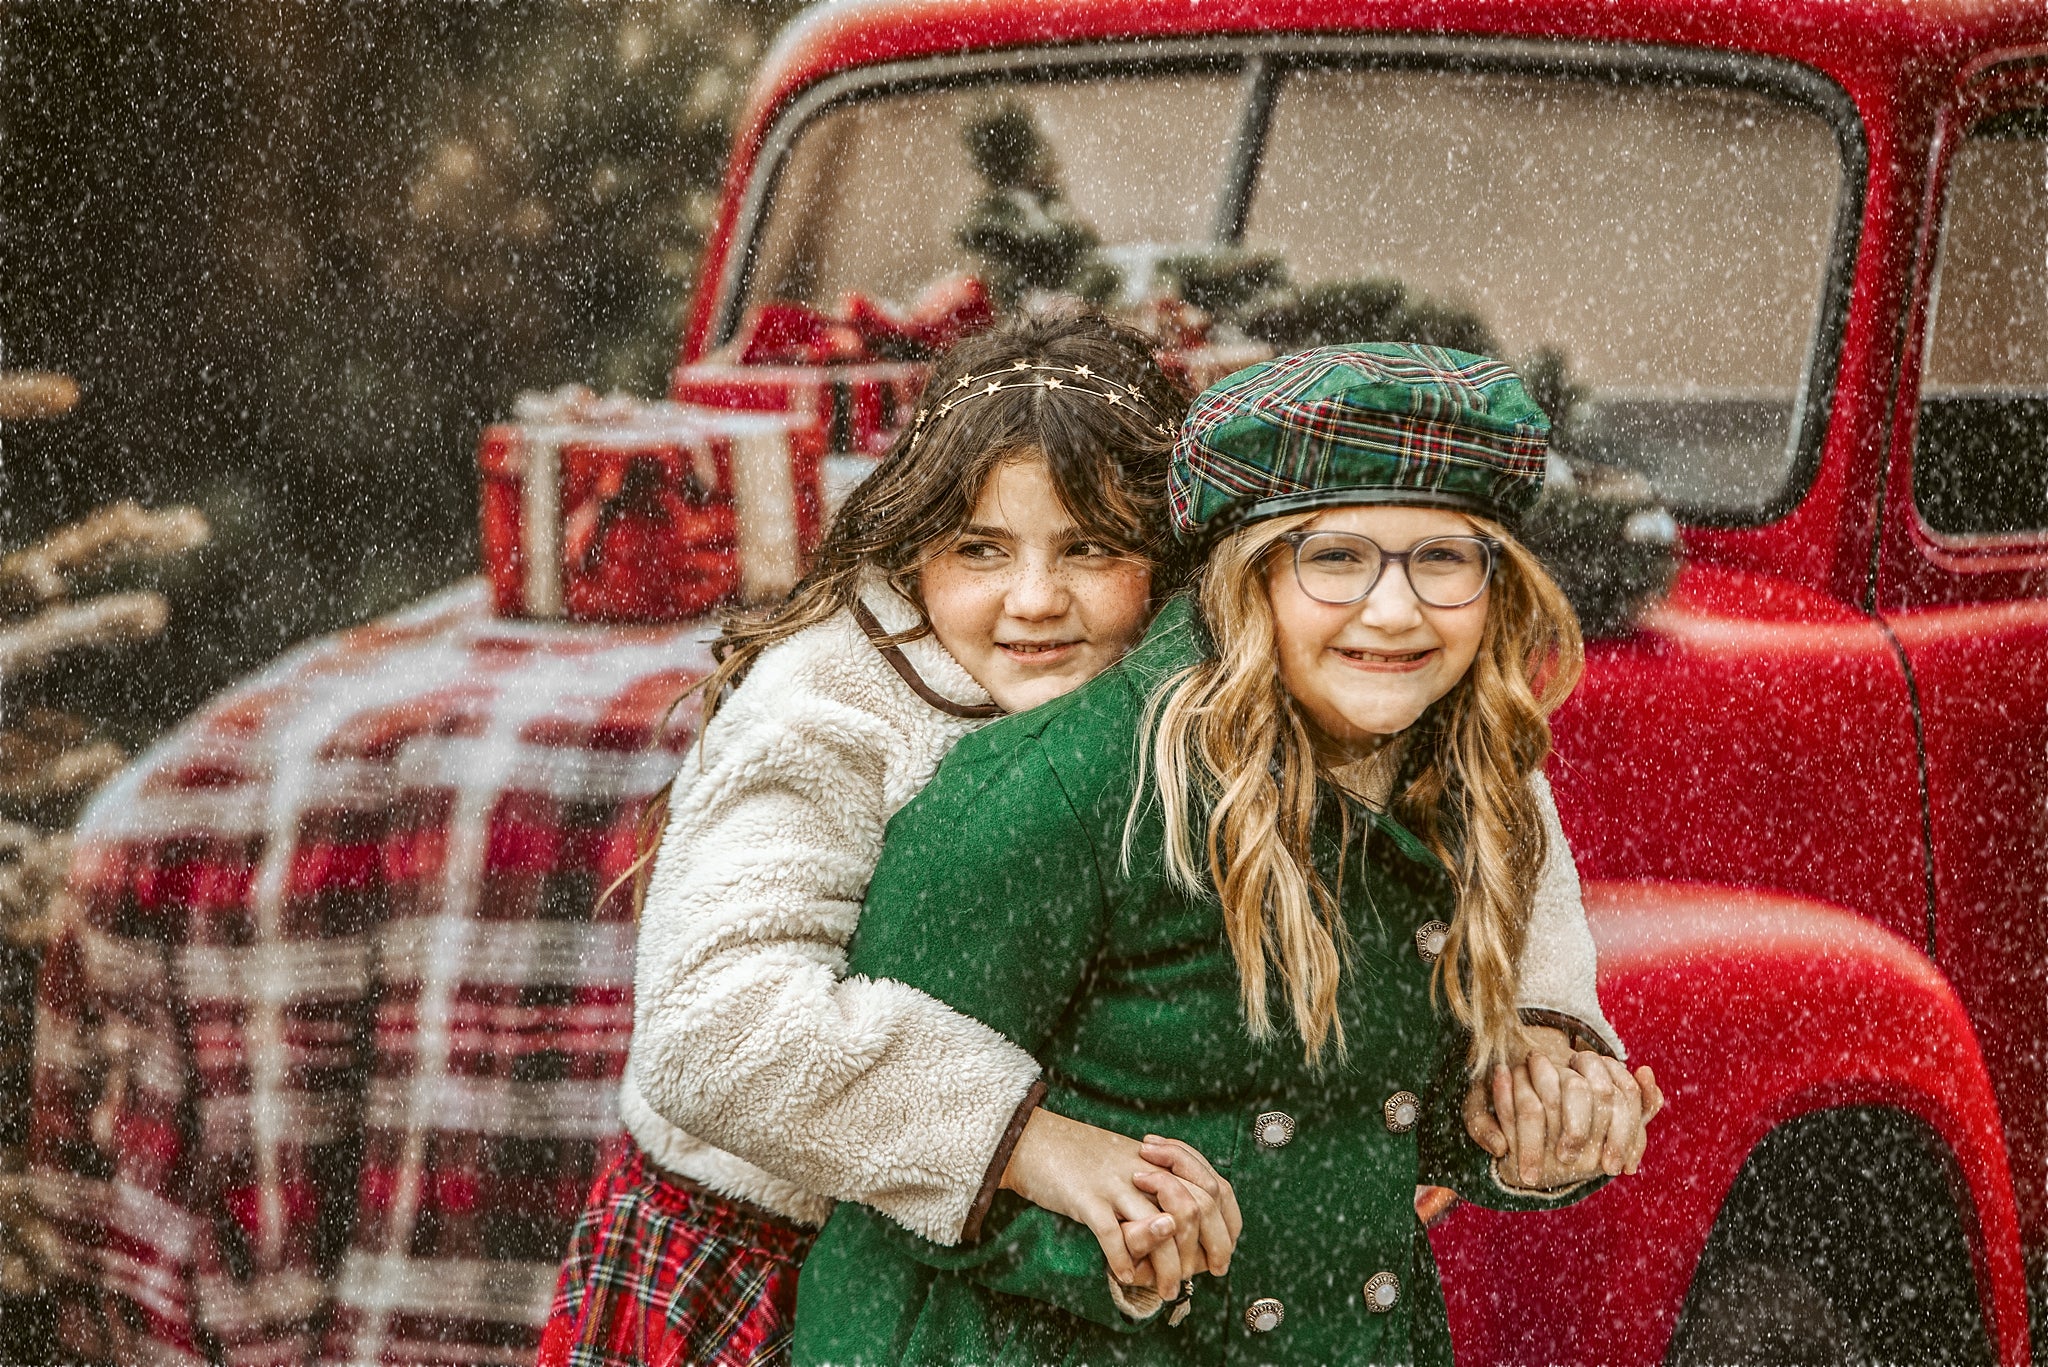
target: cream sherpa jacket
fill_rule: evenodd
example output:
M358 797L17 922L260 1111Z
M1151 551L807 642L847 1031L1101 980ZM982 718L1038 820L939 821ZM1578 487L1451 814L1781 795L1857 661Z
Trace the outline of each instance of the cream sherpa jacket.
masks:
M822 1224L836 1199L860 1200L933 1241L956 1242L1011 1118L1040 1073L1036 1060L990 1028L901 983L843 978L846 953L889 818L923 788L950 747L980 723L947 715L916 696L845 611L764 651L683 763L643 908L636 971L636 1025L620 1099L627 1130L660 1166L803 1223ZM988 703L988 694L929 636L901 648L928 687L961 704ZM877 578L861 594L877 621L891 633L914 625L914 610Z
M957 1243L1010 1121L1040 1073L1036 1060L984 1025L901 983L844 977L845 957L888 820L929 781L946 752L980 722L948 716L918 697L845 612L767 649L717 714L679 773L642 913L636 974L636 1024L619 1103L628 1132L662 1168L805 1224L822 1224L836 1199L858 1200L938 1243ZM1579 900L1577 875L1545 783L1538 787L1552 843L1523 965L1524 1003L1573 1015L1619 1049L1594 994L1594 949ZM989 697L932 637L901 648L930 689L966 705ZM861 598L886 631L908 629L915 613L877 578L864 586Z

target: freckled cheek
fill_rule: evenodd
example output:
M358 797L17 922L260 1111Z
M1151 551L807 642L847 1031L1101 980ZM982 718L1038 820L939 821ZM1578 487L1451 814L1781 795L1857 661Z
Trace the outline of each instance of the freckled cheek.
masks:
M1481 627L1444 634L1443 642L1443 666L1448 679L1445 685L1446 691L1468 671L1475 659L1481 642Z
M1282 684L1293 697L1313 712L1330 710L1333 700L1351 680L1327 657L1320 642L1284 638L1279 642L1278 661Z
M1122 648L1135 644L1147 625L1151 575L1147 569L1124 568L1096 576L1091 576L1076 587L1076 596L1082 621L1090 636L1102 644Z
M994 629L1001 616L1003 596L996 586L985 581L932 582L939 576L928 576L923 587L926 612L941 643L957 657L985 654L994 650Z

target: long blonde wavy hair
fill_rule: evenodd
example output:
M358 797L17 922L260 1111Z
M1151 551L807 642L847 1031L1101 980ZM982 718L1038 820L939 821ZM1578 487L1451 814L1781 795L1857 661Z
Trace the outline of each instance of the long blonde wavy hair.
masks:
M1148 760L1163 813L1167 875L1185 890L1218 895L1241 982L1243 1008L1253 1037L1271 1037L1268 973L1277 974L1310 1063L1346 1047L1336 1002L1349 939L1335 890L1319 874L1310 848L1321 784L1336 782L1307 718L1280 681L1266 567L1286 536L1317 516L1305 513L1262 520L1225 537L1210 554L1195 592L1217 653L1165 682L1150 701ZM1519 963L1548 839L1529 780L1551 751L1549 719L1583 672L1583 650L1576 614L1537 558L1496 523L1474 517L1476 529L1502 543L1477 656L1465 676L1409 729L1392 811L1447 865L1456 889L1456 911L1432 980L1472 1037L1473 1072L1518 1059L1526 1047L1516 1007ZM1126 833L1126 852L1137 814L1152 790L1142 783Z

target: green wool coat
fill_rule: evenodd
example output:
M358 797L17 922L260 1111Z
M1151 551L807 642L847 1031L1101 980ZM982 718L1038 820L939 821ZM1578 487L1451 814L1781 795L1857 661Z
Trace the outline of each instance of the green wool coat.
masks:
M1197 1278L1190 1315L1174 1326L1164 1313L1134 1324L1111 1302L1104 1258L1087 1228L1001 1192L976 1244L945 1248L917 1238L865 1206L840 1204L801 1272L795 1346L798 1364L1301 1364L1452 1361L1446 1313L1429 1245L1412 1205L1417 1182L1447 1186L1482 1206L1529 1210L1586 1194L1594 1183L1553 1199L1505 1191L1461 1124L1468 1038L1431 998L1430 967L1417 951L1417 929L1451 917L1454 890L1442 865L1394 820L1353 804L1340 896L1353 942L1339 1001L1349 1054L1312 1069L1276 992L1273 1038L1255 1043L1244 1024L1238 975L1215 898L1178 891L1164 876L1157 800L1140 812L1127 865L1120 859L1146 698L1161 680L1199 659L1209 646L1190 603L1177 599L1127 660L1071 695L988 727L960 743L922 794L894 818L851 951L850 972L906 981L997 1029L1041 1060L1053 1111L1134 1136L1162 1132L1193 1144L1233 1183L1246 1224L1227 1279ZM1320 819L1319 858L1333 884L1344 815L1332 794ZM1388 1103L1404 1091L1419 1099L1419 1122L1398 1130ZM1384 1272L1397 1284L1392 1308L1369 1307L1366 1284ZM1279 1324L1254 1330L1246 1311L1263 1298L1280 1302Z

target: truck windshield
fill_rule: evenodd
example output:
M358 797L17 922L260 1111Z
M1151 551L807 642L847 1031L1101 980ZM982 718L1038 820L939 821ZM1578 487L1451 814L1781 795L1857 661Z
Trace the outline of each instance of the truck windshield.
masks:
M1816 350L1847 173L1834 125L1814 107L1761 90L1572 73L1275 63L1259 80L1240 70L1087 70L873 93L825 108L802 124L780 160L726 341L732 360L806 360L790 347L837 327L834 358L858 357L849 326L878 354L899 359L946 338L946 311L1072 294L1127 316L1182 353L1199 382L1276 351L1341 341L1410 339L1492 352L1520 366L1559 423L1559 447L1575 461L1639 471L1674 505L1696 517L1742 520L1780 508L1799 461L1798 416ZM791 330L792 311L815 325Z

